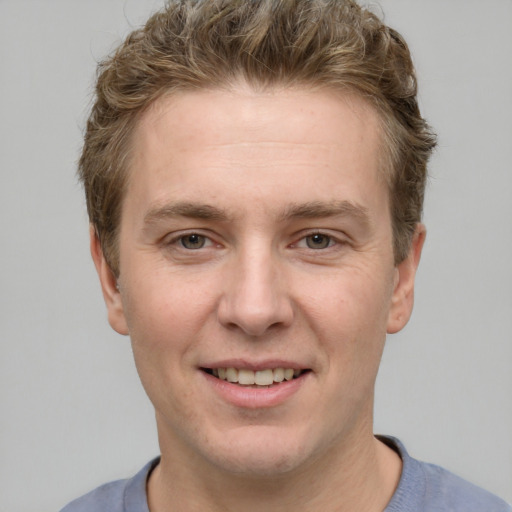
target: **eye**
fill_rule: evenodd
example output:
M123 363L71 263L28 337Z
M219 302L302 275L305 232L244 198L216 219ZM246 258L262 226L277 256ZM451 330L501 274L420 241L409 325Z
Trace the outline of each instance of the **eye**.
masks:
M209 241L205 236L196 233L192 233L184 236L180 237L179 241L184 248L191 250L195 250L200 249L206 246Z
M308 248L313 249L324 249L330 247L334 243L330 236L324 234L318 233L314 233L316 234L309 235L304 238L306 244Z

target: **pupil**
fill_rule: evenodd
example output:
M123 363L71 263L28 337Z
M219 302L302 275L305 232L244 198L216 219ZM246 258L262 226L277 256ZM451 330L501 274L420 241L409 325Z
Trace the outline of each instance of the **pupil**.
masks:
M182 238L181 242L184 247L188 249L198 249L204 246L205 240L203 236L201 235L196 234L192 234L186 236Z
M307 238L307 244L309 248L318 249L320 249L328 247L330 241L330 237L320 234L315 234Z

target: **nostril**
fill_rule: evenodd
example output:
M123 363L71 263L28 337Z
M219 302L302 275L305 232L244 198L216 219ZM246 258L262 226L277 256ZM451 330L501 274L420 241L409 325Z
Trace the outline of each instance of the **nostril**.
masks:
M262 272L257 269L248 277L236 280L227 290L219 303L217 312L219 322L226 328L230 330L241 330L246 334L255 338L259 338L270 330L275 330L291 326L293 319L293 308L288 295L275 284L278 279L262 276Z

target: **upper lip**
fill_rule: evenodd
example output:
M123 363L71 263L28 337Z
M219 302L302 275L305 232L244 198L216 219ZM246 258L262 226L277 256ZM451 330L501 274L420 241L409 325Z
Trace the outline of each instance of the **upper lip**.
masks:
M202 368L212 369L225 368L230 368L245 369L255 371L280 368L291 368L295 370L302 370L309 369L309 367L300 363L287 360L274 359L258 361L251 361L244 359L227 359L222 361L208 362L199 366Z

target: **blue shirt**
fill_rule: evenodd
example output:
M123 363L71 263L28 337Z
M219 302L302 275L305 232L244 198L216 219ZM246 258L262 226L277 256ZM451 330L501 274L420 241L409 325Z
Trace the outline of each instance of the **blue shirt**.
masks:
M399 454L403 463L402 474L397 488L391 500L383 512L512 512L512 507L499 498L438 466L418 461L409 456L403 445L395 437L378 437ZM67 505L61 512L149 512L147 503L146 482L152 470L159 462L159 457L145 465L132 479L120 480L106 484Z

